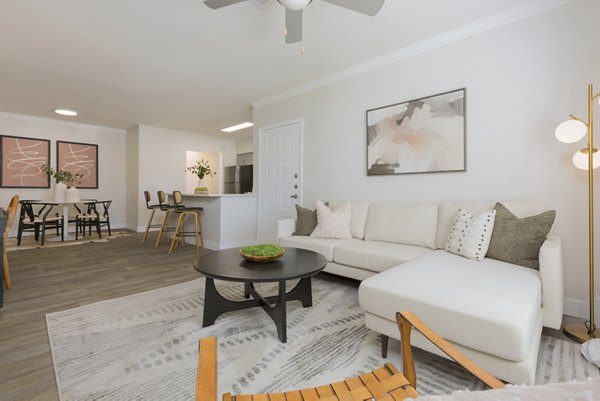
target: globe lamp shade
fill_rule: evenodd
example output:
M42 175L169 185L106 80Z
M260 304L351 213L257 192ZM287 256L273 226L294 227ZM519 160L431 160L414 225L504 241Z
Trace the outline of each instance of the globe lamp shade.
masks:
M555 131L555 135L558 140L564 143L571 143L576 142L580 140L586 135L587 131L587 126L583 122L576 120L567 120L558 125Z
M306 7L312 0L276 0L287 9L294 11L300 10Z
M588 170L588 148L577 151L572 158L573 164L578 168L584 170ZM593 169L599 168L600 164L600 156L598 151L594 148L593 155L593 159L592 161L593 165Z

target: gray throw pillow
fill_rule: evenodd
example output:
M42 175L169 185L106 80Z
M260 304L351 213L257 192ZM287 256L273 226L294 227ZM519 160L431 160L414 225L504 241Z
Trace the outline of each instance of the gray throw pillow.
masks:
M496 215L494 227L488 250L486 256L490 258L499 260L539 270L539 251L544 241L554 222L556 213L553 209L534 216L526 217L521 219L516 216L500 203L495 204Z
M309 236L313 231L317 225L317 214L316 210L312 210L296 205L297 215L296 227L296 231L291 235L298 236ZM324 204L328 206L328 201Z

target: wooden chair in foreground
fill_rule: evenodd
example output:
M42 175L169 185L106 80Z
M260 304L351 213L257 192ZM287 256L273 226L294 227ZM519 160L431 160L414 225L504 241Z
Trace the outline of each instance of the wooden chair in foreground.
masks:
M415 398L419 396L416 390L416 377L410 342L410 334L413 327L455 361L492 388L503 388L504 384L468 359L427 326L413 314L407 311L396 312L396 318L401 334L403 366L404 370L403 375L392 363L387 363L383 367L366 374L342 381L319 387L274 394L240 395L223 394L223 401L270 401L275 400L286 401L398 401L410 397ZM196 401L217 401L217 344L216 337L201 338L199 345L199 359L196 388Z
M3 235L3 272L6 289L11 289L11 282L9 265L7 251L7 245L8 237L10 233L12 226L16 216L16 212L19 205L19 196L15 194L12 198L6 211L6 216L5 229Z

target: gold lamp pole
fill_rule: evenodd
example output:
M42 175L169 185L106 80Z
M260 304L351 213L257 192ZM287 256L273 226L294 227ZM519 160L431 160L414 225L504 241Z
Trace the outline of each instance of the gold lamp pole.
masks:
M589 326L586 324L566 324L564 327L564 333L571 338L580 342L584 342L592 338L600 337L600 330L595 327L594 304L595 293L594 286L594 219L593 196L593 169L600 166L600 157L596 157L597 149L593 147L593 106L594 100L600 97L600 93L594 95L592 83L588 87L588 118L587 122L570 114L571 119L560 124L556 129L555 135L560 142L571 143L581 140L587 134L588 139L587 147L582 149L575 153L572 160L575 166L581 169L588 170L588 201L589 259Z

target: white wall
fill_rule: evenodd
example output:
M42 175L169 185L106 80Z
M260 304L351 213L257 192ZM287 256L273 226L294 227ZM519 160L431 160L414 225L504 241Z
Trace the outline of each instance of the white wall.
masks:
M174 190L184 190L186 186L186 176L192 174L186 171L186 151L221 153L223 157L223 165L231 165L236 163L236 140L146 126L139 126L139 173L138 180L139 188L137 200L138 209L137 222L128 222L139 230L144 229L150 212L146 209L142 191L148 190L152 195L152 202L157 203L156 194L160 189L169 195ZM223 177L214 177L220 179Z
M596 45L600 39L600 26L595 19L600 15L600 1L580 0L574 3L412 57L290 99L254 109L254 150L259 151L257 132L261 127L304 117L304 204L312 208L316 199L329 200L351 199L375 201L439 201L455 199L481 199L532 198L541 200L558 212L553 231L561 234L564 245L566 313L586 316L587 280L587 197L586 172L575 169L570 162L571 155L585 143L566 145L556 141L553 134L556 125L573 113L586 118L587 84L594 83L600 92L600 53ZM365 110L422 97L463 87L467 88L466 172L366 177ZM595 181L600 187L600 170ZM596 253L600 256L600 247L596 246Z
M249 138L245 138L237 140L236 143L236 153L239 154L253 152L253 139L254 138L250 137Z
M136 200L140 192L138 180L139 174L139 127L135 126L127 130L126 137L126 152L127 156L126 161L126 194L128 200ZM126 214L127 228L133 230L137 230L137 225L130 222L137 222L137 215L138 211L137 206L137 202L127 201Z
M110 207L111 227L118 228L125 227L126 217L126 194L125 131L109 128L15 114L0 112L0 134L46 139L50 139L51 165L56 168L56 140L98 144L98 171L99 189L80 189L80 197L114 201ZM4 188L0 189L0 205L6 208L11 197L16 193L23 199L31 199L52 200L53 194L54 180L51 180L51 189L34 189ZM16 232L17 224L12 231Z

